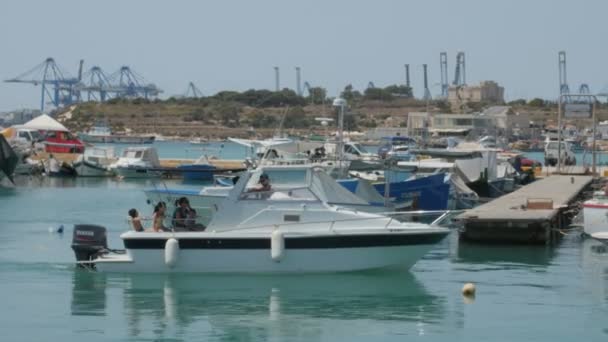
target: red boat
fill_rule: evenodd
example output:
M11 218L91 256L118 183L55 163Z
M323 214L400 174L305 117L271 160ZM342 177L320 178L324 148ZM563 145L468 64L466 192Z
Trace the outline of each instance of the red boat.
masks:
M83 153L85 147L83 143L75 136L68 131L46 131L44 142L45 146L45 151L49 153Z

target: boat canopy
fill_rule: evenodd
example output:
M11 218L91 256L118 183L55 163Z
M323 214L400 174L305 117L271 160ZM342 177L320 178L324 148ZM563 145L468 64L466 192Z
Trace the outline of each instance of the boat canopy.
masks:
M21 127L38 130L51 131L63 131L65 132L70 131L66 127L51 117L45 114L43 114L35 118L22 125Z

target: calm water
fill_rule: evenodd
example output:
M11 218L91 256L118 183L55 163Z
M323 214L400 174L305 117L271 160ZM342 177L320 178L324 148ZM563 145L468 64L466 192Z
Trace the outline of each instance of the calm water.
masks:
M151 183L105 180L24 179L15 188L0 188L0 289L3 311L0 326L3 341L105 341L109 340L304 341L401 341L412 337L432 341L453 340L530 341L535 340L570 341L574 340L597 341L608 339L608 252L595 242L570 234L556 248L459 245L456 231L408 272L288 276L128 275L109 275L90 273L75 269L70 244L73 223L97 223L109 228L111 246L120 247L118 234L126 228L125 217L127 208L136 207L149 214L142 189ZM467 304L460 295L461 286L468 281L477 283L478 293L473 303ZM62 224L67 228L63 235L48 231Z

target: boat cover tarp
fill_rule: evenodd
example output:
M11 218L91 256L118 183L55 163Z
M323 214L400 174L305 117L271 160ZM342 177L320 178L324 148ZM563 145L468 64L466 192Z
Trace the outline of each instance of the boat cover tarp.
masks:
M66 127L51 117L45 114L43 114L25 123L22 127L27 128L38 130L53 131L70 131Z
M338 180L338 183L345 188L350 192L355 194L358 197L366 201L371 204L379 204L384 203L384 198L368 180L360 179L348 179L344 180Z
M10 180L14 183L12 176L15 169L19 161L19 158L15 152L8 143L4 136L0 134L0 172L4 173Z
M368 205L369 203L348 190L338 183L325 172L321 170L314 170L312 175L311 190L318 196L320 200L324 202L336 204Z
M487 173L487 180L493 180L497 178L497 155L496 151L489 150L485 151L475 151L478 155L478 157L473 159L458 159L454 161L458 169L463 173L464 177L463 177L466 182L473 182L478 180Z
M459 175L454 173L451 173L446 176L449 178L449 182L453 190L458 193L466 195L470 197L478 198L477 194L470 188L469 188Z
M323 142L319 142L297 141L291 141L293 142L288 142L272 146L275 149L283 152L290 153L302 153L308 151L312 151L317 148L323 147Z

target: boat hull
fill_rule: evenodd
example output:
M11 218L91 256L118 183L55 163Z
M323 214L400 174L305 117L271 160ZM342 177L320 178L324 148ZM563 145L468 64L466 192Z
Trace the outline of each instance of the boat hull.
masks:
M608 231L608 204L598 204L584 203L583 206L584 228L584 233L590 236L594 234Z
M112 170L118 175L123 178L157 178L162 176L162 172L158 171L151 170L147 168L135 167L117 167Z
M83 162L75 163L74 166L79 177L110 177L116 175L109 168L93 164L85 161Z
M184 180L199 181L213 181L214 170L217 170L213 165L203 164L188 164L186 165L181 165L177 167L177 171L182 174Z
M330 236L307 238L286 238L283 256L278 262L272 259L270 238L258 239L226 239L218 238L182 239L178 238L180 247L177 262L171 267L166 265L164 246L167 239L126 239L127 254L105 257L95 262L96 269L103 272L120 272L129 273L133 272L156 273L172 272L221 273L307 273L330 272L347 272L389 268L409 269L446 235L446 232L418 234L391 234L367 236Z

